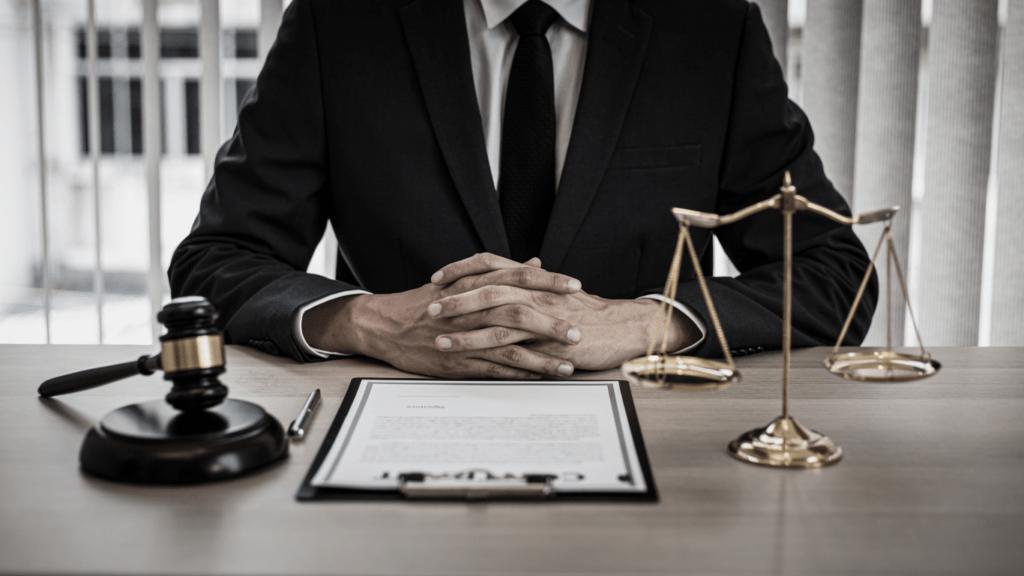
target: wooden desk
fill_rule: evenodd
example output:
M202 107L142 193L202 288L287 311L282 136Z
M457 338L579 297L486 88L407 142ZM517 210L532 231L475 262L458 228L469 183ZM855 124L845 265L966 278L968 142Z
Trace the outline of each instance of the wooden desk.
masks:
M230 347L225 381L234 397L257 401L287 426L312 388L321 387L325 397L305 444L293 444L288 461L253 476L212 485L177 488L120 485L86 476L78 470L77 455L85 430L107 412L124 404L163 396L168 388L159 377L137 378L53 400L37 399L36 386L48 377L83 368L133 359L153 349L122 346L10 346L0 350L0 573L251 574L827 574L1021 574L1024 570L1024 349L952 348L932 350L944 367L936 377L913 384L858 384L831 376L821 366L824 349L799 350L794 353L792 412L803 424L827 433L843 447L846 457L835 467L814 471L783 471L742 464L726 455L726 444L745 430L768 423L780 411L780 354L770 353L739 359L744 381L722 392L684 394L634 388L633 392L661 498L659 504L299 503L293 497L353 376L402 376L383 364L355 358L304 366L249 349ZM582 377L618 377L612 372Z

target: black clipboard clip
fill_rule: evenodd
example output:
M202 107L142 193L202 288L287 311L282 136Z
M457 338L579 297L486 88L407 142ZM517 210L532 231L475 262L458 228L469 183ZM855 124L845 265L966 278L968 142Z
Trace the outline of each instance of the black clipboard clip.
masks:
M398 474L400 492L406 499L449 499L472 500L507 499L546 499L554 492L553 481L557 476L553 474L531 474L498 476L485 469L475 468L452 473L434 474L419 472L407 472Z

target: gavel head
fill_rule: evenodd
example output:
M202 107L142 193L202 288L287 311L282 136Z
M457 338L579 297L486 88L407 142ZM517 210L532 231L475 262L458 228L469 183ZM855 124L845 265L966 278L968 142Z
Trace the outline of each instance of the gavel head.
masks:
M199 411L218 404L227 396L227 388L218 380L218 375L225 371L223 338L214 323L218 315L216 307L202 296L188 296L174 299L159 312L156 319L166 327L167 333L161 337L161 367L165 374L164 378L173 382L174 386L166 398L167 402L179 410L186 411Z

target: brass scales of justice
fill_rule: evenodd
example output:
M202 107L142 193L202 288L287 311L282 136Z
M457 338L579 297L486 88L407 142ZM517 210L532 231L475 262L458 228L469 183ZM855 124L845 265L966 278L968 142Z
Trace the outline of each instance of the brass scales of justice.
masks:
M906 283L892 239L891 220L898 210L898 205L849 218L812 202L797 194L788 170L779 194L725 216L679 208L672 209L680 229L664 292L664 296L646 356L627 361L622 367L623 374L632 382L644 386L678 390L721 390L740 380L740 374L736 367L704 277L689 228L693 226L709 229L731 224L768 209L781 211L783 218L783 264L784 268L782 334L783 369L782 415L763 427L748 431L729 444L729 454L742 461L760 465L787 468L816 468L836 463L842 458L842 449L826 436L802 426L789 414L791 342L792 254L793 213L805 210L830 219L842 225L866 224L884 222L882 234L835 345L824 361L829 372L850 380L869 382L902 382L920 379L935 374L941 367L924 348L910 305ZM667 354L668 333L678 282L684 246L688 252L717 337L724 355L724 361ZM866 288L883 244L887 244L886 304L887 308L887 345L885 351L859 351L840 353L839 349ZM895 352L892 345L892 268L896 270L920 349L920 355Z

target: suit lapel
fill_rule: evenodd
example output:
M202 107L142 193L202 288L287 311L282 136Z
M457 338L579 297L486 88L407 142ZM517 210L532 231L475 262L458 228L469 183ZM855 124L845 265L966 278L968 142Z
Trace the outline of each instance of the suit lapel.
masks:
M457 190L485 249L489 252L508 257L510 253L486 152L481 119L473 81L465 19L462 0L419 0L403 8L400 13L403 26L437 140Z
M644 56L652 18L625 0L594 0L593 4L584 74L571 137L559 186L540 255L544 269L558 270L593 200L617 142Z

